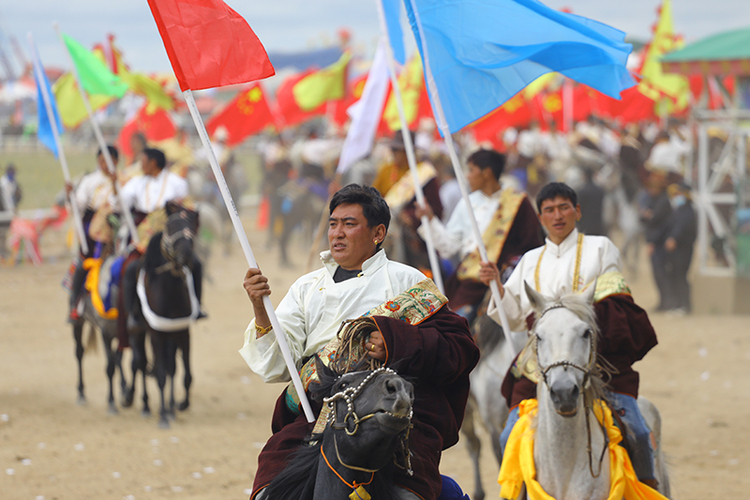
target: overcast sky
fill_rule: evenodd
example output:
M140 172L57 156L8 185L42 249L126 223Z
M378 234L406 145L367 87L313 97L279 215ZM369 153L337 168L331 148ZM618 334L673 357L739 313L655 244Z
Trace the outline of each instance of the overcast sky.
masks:
M126 61L135 70L149 72L172 70L146 0L0 0L0 26L3 32L2 47L8 48L8 35L14 35L28 54L27 32L32 31L44 65L67 68L68 62L52 27L56 20L63 31L88 47L105 39L108 33L113 33ZM269 51L294 51L323 46L325 40L335 40L337 29L345 27L352 31L354 44L371 49L378 34L378 22L375 0L228 0L228 4L246 19ZM750 26L750 0L673 0L672 6L675 31L684 35L688 42L723 30ZM553 8L570 7L574 13L608 24L640 39L648 40L660 0L544 0L545 4Z

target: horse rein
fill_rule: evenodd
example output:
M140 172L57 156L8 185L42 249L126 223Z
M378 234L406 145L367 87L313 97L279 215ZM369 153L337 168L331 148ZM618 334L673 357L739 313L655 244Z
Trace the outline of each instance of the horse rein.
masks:
M188 227L185 228L170 235L166 231L166 227L162 234L160 247L162 254L167 261L168 262L158 267L155 271L158 274L168 271L172 273L174 277L182 275L182 270L181 266L178 266L174 256L174 244L181 239L185 239L192 241L196 234Z
M602 470L602 463L609 444L609 437L603 424L599 423L599 426L603 433L604 439L604 445L599 460L599 470L595 473L593 469L592 441L589 417L592 410L592 403L587 396L585 388L590 381L591 373L595 363L596 358L596 354L594 350L594 336L590 333L589 340L589 359L586 366L582 366L576 363L566 360L561 360L544 366L539 363L538 349L539 335L534 332L534 354L545 385L550 389L547 377L548 372L553 368L558 367L570 367L578 370L583 373L583 389L582 393L584 400L584 415L587 433L587 451L589 462L589 469L593 478L598 478ZM549 306L542 311L537 321L543 317L548 311L559 308L565 308L562 304L556 303Z

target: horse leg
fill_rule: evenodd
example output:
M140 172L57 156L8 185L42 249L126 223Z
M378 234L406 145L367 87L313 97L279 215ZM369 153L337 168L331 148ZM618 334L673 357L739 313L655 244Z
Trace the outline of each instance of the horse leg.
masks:
M152 332L151 333L152 348L154 355L154 369L160 393L160 400L159 427L166 429L170 427L167 417L167 411L165 405L165 399L164 392L166 381L166 373L165 360L167 359L166 344L163 333Z
M190 333L188 329L184 334L180 334L180 340L184 373L184 378L185 398L179 406L179 410L183 411L188 408L190 403L189 398L189 392L192 382L192 376L190 364Z
M668 470L665 456L661 442L661 419L660 414L655 405L643 396L639 396L637 400L638 406L649 428L653 434L652 446L655 443L654 456L654 468L655 476L658 482L658 491L669 499L671 495L671 488Z
M463 423L461 430L462 433L467 440L466 444L467 450L471 460L474 472L474 480L475 488L471 498L477 500L483 500L485 497L485 492L483 488L480 470L480 464L481 442L476 433L476 429L474 417L476 411L474 397L470 396L465 412Z
M176 340L175 333L169 334L167 357L167 376L169 380L170 392L168 411L168 418L175 419L175 398L174 394L175 390L175 386L174 382L176 371L177 344Z
M75 354L77 359L78 369L78 394L77 403L80 405L86 405L86 400L84 390L82 367L82 361L84 353L83 338L83 329L84 325L83 321L78 321L73 326L73 334L75 342Z
M119 413L115 403L113 388L114 384L113 382L116 369L115 355L112 348L111 341L113 339L107 337L104 330L102 330L102 341L105 349L106 359L106 371L108 378L108 385L109 389L108 400L108 413L113 415Z

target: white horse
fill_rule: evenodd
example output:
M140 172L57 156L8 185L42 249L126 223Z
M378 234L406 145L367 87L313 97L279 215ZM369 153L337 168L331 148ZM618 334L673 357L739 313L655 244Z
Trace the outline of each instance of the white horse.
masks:
M596 359L596 345L598 332L594 310L591 305L595 286L591 286L581 294L566 294L549 301L526 284L526 293L538 317L521 364L530 359L536 361L540 380L537 386L538 411L536 416L533 455L536 471L536 480L546 493L557 500L604 500L610 495L610 464L606 434L594 415L593 408L596 399L601 397L602 382L598 375ZM656 437L655 468L661 494L669 495L669 481L660 444L660 423L657 410L652 404L639 398L644 418Z

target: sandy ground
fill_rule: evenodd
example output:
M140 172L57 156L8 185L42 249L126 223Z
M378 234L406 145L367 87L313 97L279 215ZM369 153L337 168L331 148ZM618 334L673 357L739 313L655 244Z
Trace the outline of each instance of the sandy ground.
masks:
M246 498L252 484L259 450L269 435L272 406L283 386L264 384L249 370L237 352L252 312L241 284L246 265L238 244L230 256L215 255L210 266L212 281L205 288L205 305L211 317L195 326L192 335L193 384L190 410L180 414L169 430L158 429L155 416L144 420L140 413L141 402L112 416L107 413L103 350L87 353L83 363L88 405L76 405L76 366L71 329L64 320L67 299L60 283L69 261L60 234L45 234L43 251L48 258L42 266L25 265L0 268L0 499L189 499ZM675 499L744 498L750 489L750 340L747 316L704 316L676 317L655 313L651 314L661 342L637 368L641 371L641 391L661 408L665 447L670 459ZM299 249L294 269L279 269L277 253L264 249L265 234L247 233L262 269L271 277L275 302L281 299L287 286L303 272L308 251ZM456 478L467 492L474 490L471 470L463 442L444 454L442 472ZM637 302L650 309L656 301L649 272L643 263L641 278L631 283ZM490 453L483 453L483 475L489 498L498 498L497 467ZM156 407L157 389L154 380L149 380L152 405ZM126 353L124 366L129 366L130 354Z

